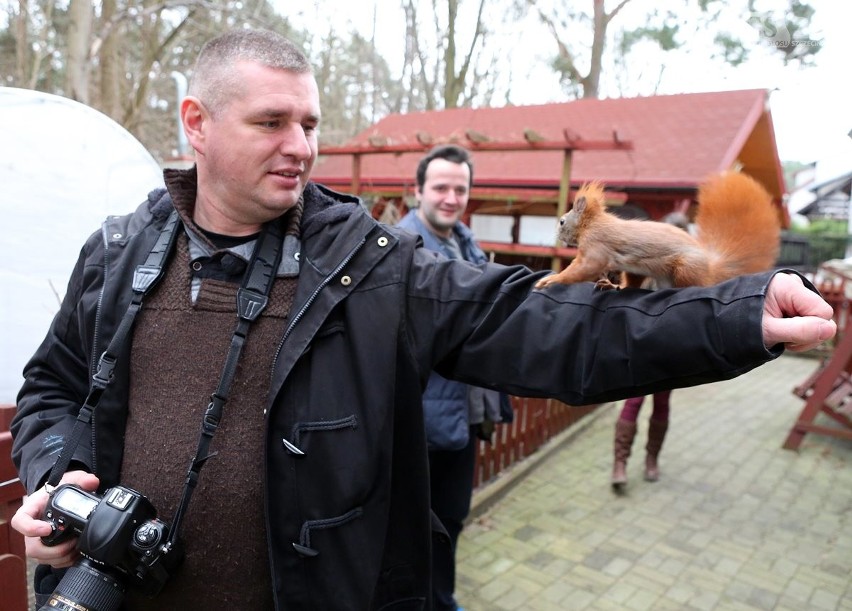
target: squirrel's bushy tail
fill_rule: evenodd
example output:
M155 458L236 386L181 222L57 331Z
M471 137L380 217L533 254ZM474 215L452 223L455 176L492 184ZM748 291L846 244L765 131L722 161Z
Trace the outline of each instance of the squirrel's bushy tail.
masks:
M699 205L696 220L698 239L710 253L710 282L715 283L740 275L764 271L772 268L778 256L780 246L780 222L779 213L766 189L751 177L735 172L727 172L712 177L699 187L698 198Z

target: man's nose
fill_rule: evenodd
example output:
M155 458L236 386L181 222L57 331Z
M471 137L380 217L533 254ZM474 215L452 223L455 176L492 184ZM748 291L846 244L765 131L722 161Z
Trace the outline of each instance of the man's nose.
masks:
M292 125L290 129L286 130L282 139L280 147L281 152L286 156L290 156L300 160L305 160L310 158L312 154L312 149L310 140L304 129L301 125Z

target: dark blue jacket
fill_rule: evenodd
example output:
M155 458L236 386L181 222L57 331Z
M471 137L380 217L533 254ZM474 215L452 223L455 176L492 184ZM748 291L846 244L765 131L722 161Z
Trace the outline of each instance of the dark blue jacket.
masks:
M486 415L490 420L500 421L500 395L492 391L485 391L479 395L485 405L492 403L497 412L480 409L479 418L471 417L470 388L467 384L446 379L433 371L423 396L424 415L428 446L430 450L459 450L465 447L468 442L470 425L480 423ZM435 236L417 216L416 210L411 210L396 226L421 236L425 247L453 259L453 254L442 240ZM479 265L487 262L487 257L477 244L471 230L461 222L457 222L452 230L464 260Z

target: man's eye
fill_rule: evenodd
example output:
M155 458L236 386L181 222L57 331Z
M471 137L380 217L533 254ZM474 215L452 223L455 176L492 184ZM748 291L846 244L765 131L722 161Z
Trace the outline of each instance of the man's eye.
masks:
M276 121L263 121L258 123L258 125L264 128L269 129L274 129L278 127L280 122Z

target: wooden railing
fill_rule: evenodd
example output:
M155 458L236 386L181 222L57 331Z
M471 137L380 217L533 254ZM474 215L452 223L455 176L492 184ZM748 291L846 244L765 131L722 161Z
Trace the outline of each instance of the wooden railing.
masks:
M0 607L5 611L26 611L28 605L27 590L27 572L23 537L11 528L10 519L21 504L25 491L17 476L11 457L12 438L8 428L15 411L15 405L0 405L0 594Z
M490 444L483 441L479 442L474 480L474 488L486 485L503 471L531 455L550 439L593 411L598 406L573 407L552 399L533 399L512 396L511 400L514 413L513 423L497 425L494 437L494 441Z
M536 452L543 444L595 409L596 406L572 407L555 400L511 397L514 419L512 423L497 425L493 443L479 442L475 475L475 487L485 486L505 470ZM0 588L3 611L25 611L27 607L27 581L23 537L11 529L8 521L20 505L25 491L19 480L11 459L11 435L8 428L15 411L15 405L0 406Z

